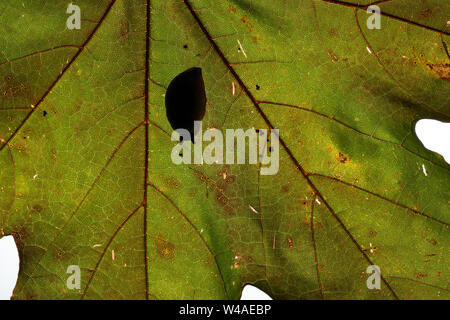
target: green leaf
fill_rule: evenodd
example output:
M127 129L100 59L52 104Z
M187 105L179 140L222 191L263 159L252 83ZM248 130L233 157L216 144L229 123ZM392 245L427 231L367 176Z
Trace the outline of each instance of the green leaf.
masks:
M245 283L253 283L277 299L449 299L449 244L449 167L442 157L425 149L414 133L414 123L423 117L448 121L450 114L449 92L448 19L450 5L441 1L381 1L381 30L366 28L368 0L336 1L193 0L189 1L99 1L77 0L82 16L81 30L67 30L67 2L29 1L4 1L1 5L0 66L0 234L14 234L22 261L14 299L237 299ZM277 128L280 133L280 171L275 175L260 175L259 165L174 165L171 160L171 128L165 113L164 94L173 77L193 66L202 68L208 102L203 128ZM68 265L81 266L81 290L69 290L66 285ZM380 291L367 289L368 265L379 265L382 278Z

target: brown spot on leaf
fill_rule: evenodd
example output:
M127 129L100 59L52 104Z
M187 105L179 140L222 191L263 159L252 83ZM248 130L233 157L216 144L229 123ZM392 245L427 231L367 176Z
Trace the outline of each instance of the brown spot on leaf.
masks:
M225 181L227 184L231 184L235 182L236 179L235 176L229 175L225 180Z
M338 34L335 28L332 28L328 30L328 33L330 37L336 37Z
M232 5L228 5L227 7L227 11L230 13L235 14L236 12L236 7Z
M58 260L63 260L66 253L63 250L59 249L55 249L53 252L53 256L56 260L60 261Z
M339 162L344 164L346 163L348 159L347 156L346 157L343 153L339 152L337 159Z
M158 255L163 258L166 259L170 259L174 257L174 255L175 245L167 240L166 240L161 237L154 237L154 242L156 246L156 250Z
M55 160L56 158L57 160L57 149L52 149L50 152L50 158Z
M431 8L424 8L424 10L423 8L419 14L420 18L425 19L427 19L431 17L433 13L433 10L432 12Z
M430 64L431 63L427 64L427 66L431 71L438 75L439 78L442 79L449 81L450 81L450 63L446 63Z
M16 232L12 232L12 235L16 244L18 251L20 260L24 259L23 258L23 251L25 244L25 238L27 237L27 233L25 229L23 227Z
M294 247L293 241L291 237L288 237L287 240L288 246L290 249Z
M330 58L333 63L335 63L339 61L339 57L331 50L329 50L328 49L327 54Z
M7 98L12 97L25 96L28 92L28 88L25 84L21 83L17 80L13 74L7 74L7 75L3 77L3 82L0 86L0 95Z
M437 246L437 241L434 239L427 239L427 241L431 244L435 246L436 244Z
M31 293L26 293L25 296L25 300L37 300L39 296L38 295L38 294L34 292L29 292ZM14 297L14 294L11 298L11 300L21 300L24 298L18 298Z
M169 189L176 189L180 187L181 183L175 176L170 176L165 179L165 186Z
M218 203L222 206L226 213L230 215L234 215L235 213L233 207L230 205L228 200L226 196L224 195L223 190L219 190L216 192L216 196L215 198Z
M32 206L33 210L39 213L43 210L43 207L41 205L37 204L36 204Z
M303 221L304 224L306 225L310 225L310 219L311 221L310 216L304 216Z
M374 230L370 230L369 233L369 237L373 237L372 238L377 236L377 232Z
M123 38L123 36L127 36L127 35L129 31L128 24L129 23L125 21L121 21L119 22L120 30L120 34Z
M242 16L240 20L247 28L250 32L251 31L253 30L253 24L246 16Z
M29 154L29 151L26 144L20 143L16 143L18 144L10 144L10 146L14 149L18 151L16 152L27 155Z
M197 170L193 170L195 177L199 179L202 182L207 182L208 180L208 176L202 172L201 172Z

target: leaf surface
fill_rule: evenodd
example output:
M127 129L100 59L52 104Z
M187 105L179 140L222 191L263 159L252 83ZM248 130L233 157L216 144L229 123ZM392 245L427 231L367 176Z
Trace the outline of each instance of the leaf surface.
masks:
M66 29L66 3L43 1L3 2L1 6L0 23L6 30L0 37L0 232L14 235L22 258L15 299L237 299L245 283L252 283L279 299L449 299L448 274L449 167L442 157L425 149L414 133L414 123L423 117L448 121L450 113L449 93L448 17L450 6L446 1L381 1L381 30L369 30L366 25L368 1L209 1L94 1L79 0L83 22L80 30ZM280 169L277 175L262 176L258 165L174 165L171 160L171 128L165 113L164 96L171 79L193 66L202 68L208 102L203 128L280 129ZM381 290L368 290L366 283L368 265L379 265L382 277ZM69 290L66 285L68 265L81 266L81 290Z

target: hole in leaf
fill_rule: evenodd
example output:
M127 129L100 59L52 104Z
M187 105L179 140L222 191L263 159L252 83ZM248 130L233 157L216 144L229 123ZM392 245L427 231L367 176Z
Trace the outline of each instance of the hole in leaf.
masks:
M443 156L446 162L450 164L450 123L445 123L437 120L427 119L422 119L417 122L415 128L417 136L422 143L426 148L430 150L438 153Z
M256 85L256 90L260 90L260 86L258 85Z
M243 289L241 297L241 300L273 300L269 295L260 289L254 286L247 284Z
M186 129L190 134L193 143L196 132L194 130L194 121L199 121L203 119L206 111L206 93L201 68L195 67L181 73L174 78L169 85L165 96L166 114L169 122L174 130L179 129Z
M15 286L17 281L19 269L19 256L16 244L14 240L13 236L6 236L0 239L0 300L9 300L11 297Z

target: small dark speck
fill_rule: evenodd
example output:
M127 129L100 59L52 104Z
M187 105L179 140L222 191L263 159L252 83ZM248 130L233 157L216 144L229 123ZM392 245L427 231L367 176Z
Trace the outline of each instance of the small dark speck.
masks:
M47 113L46 111L43 111L43 115L44 117L48 114Z
M186 43L183 47L184 49L188 49L188 45Z
M273 147L269 147L269 152L273 152Z
M260 90L260 86L258 85L256 85L256 90Z

